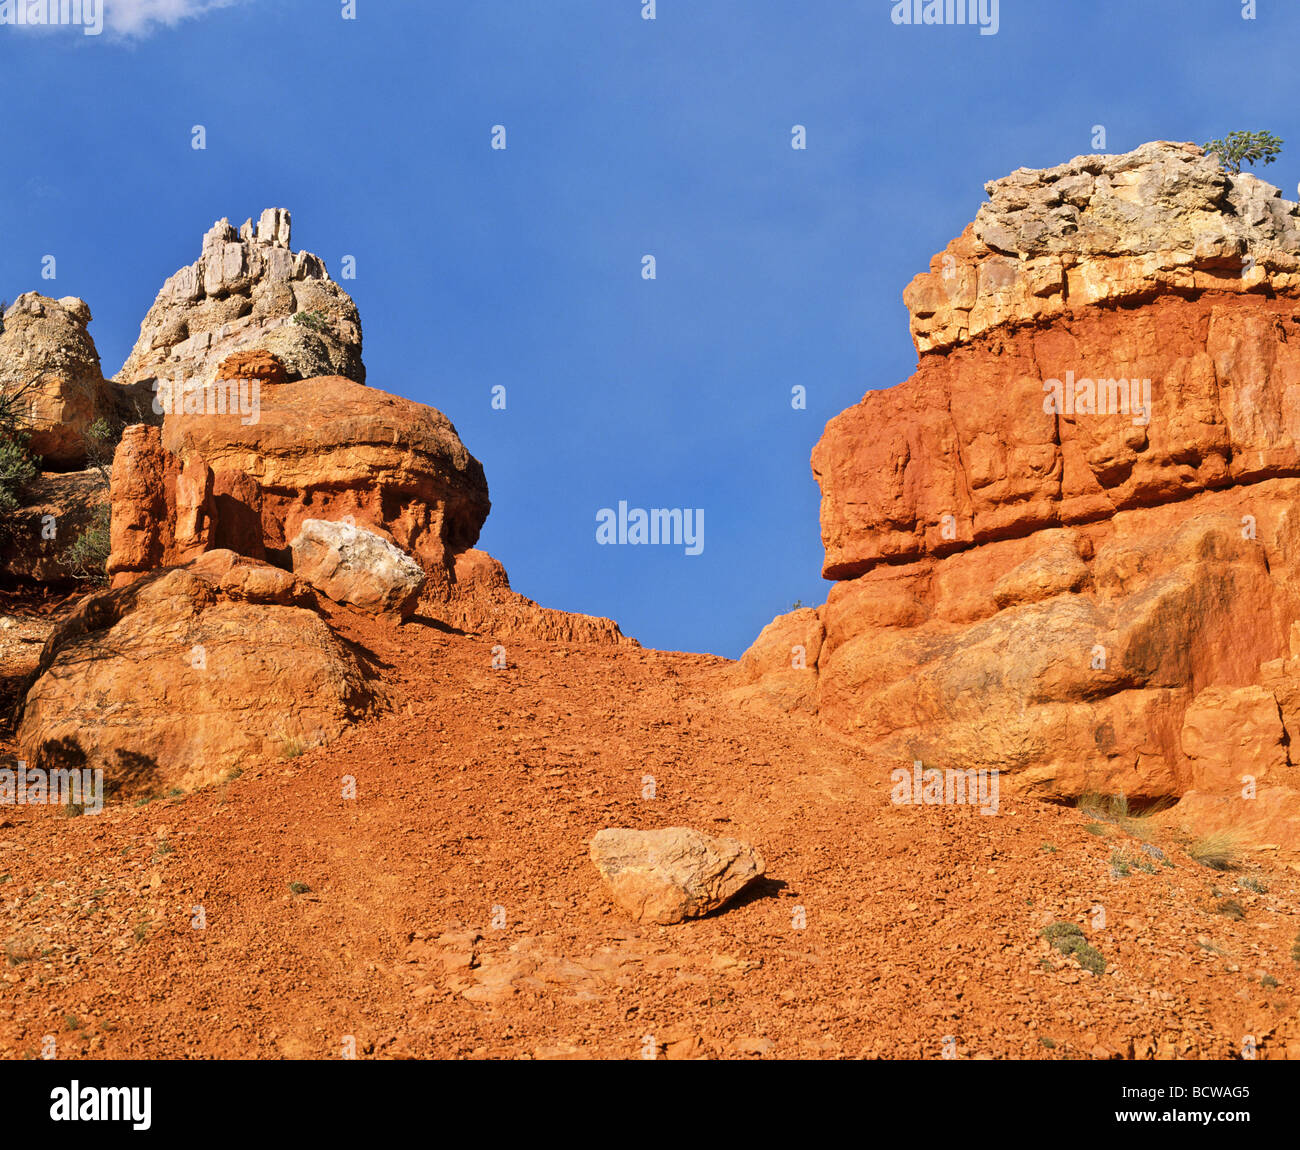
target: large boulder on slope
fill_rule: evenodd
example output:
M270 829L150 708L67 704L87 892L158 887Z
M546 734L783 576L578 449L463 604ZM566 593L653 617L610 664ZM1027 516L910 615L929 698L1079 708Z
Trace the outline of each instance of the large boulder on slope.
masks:
M749 844L726 838L716 838L690 828L678 827L647 831L613 828L596 833L588 849L591 860L608 886L615 902L636 922L670 925L715 911L766 871L762 855Z
M307 519L291 543L294 573L330 599L375 614L385 614L405 618L413 612L426 578L420 566L399 548L373 532L345 523Z
M312 593L289 573L224 551L214 551L185 567L159 571L123 588L95 593L83 600L46 643L35 678L25 696L17 737L20 753L31 767L103 769L106 790L119 796L150 795L171 787L189 788L222 779L231 769L273 764L305 747L328 741L381 703L357 658L310 606Z

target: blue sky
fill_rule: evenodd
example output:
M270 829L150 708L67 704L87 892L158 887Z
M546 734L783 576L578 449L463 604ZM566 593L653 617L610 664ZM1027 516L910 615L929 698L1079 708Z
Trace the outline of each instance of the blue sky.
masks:
M870 390L902 382L916 366L901 290L976 213L985 182L1022 166L1050 166L1092 149L1093 125L1104 124L1111 153L1157 138L1201 141L1236 129L1271 130L1293 144L1261 174L1293 197L1300 174L1295 68L1300 8L1293 0L1258 0L1256 20L1242 20L1243 0L1001 0L997 36L968 27L895 27L890 0L659 0L655 21L641 19L642 0L356 0L356 20L343 20L341 0L243 0L206 8L189 0L107 0L110 29L101 37L0 27L4 165L0 170L0 298L31 290L86 298L106 374L118 370L164 277L198 257L201 234L223 215L237 224L272 205L294 212L294 246L317 252L338 279L343 255L354 255L369 384L441 408L485 467L494 507L479 544L504 562L515 588L545 605L612 617L646 645L737 656L776 613L825 600L816 486L807 459L827 420ZM596 512L621 500L640 507L704 508L705 548L596 545ZM57 282L40 280L43 255L57 256ZM793 125L807 127L807 150L790 148ZM792 386L807 388L807 410L791 409ZM191 149L193 125L206 127L207 150ZM641 279L643 255L656 256L657 279ZM506 386L506 411L491 409L493 386ZM495 124L506 126L506 150L489 147Z

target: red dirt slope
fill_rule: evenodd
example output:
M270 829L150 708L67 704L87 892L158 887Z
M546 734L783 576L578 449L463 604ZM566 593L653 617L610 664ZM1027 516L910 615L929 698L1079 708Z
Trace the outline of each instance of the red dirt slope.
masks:
M712 657L614 647L511 644L507 670L491 670L491 642L416 623L397 629L338 610L331 621L373 655L406 698L396 713L317 748L199 792L72 818L44 809L4 807L0 822L0 1057L33 1057L51 1035L59 1057L341 1057L351 1035L359 1057L942 1056L976 1057L1236 1057L1252 1035L1262 1058L1300 1057L1292 942L1300 925L1300 875L1257 854L1239 873L1216 874L1178 851L1174 829L1150 831L1175 865L1113 874L1112 852L1151 860L1125 832L1075 811L1004 796L995 818L964 808L892 806L889 769L805 719L765 717L722 702L731 664ZM617 916L585 855L589 839L601 827L686 825L755 842L768 859L769 878L722 913L677 927L636 927ZM1049 947L1039 932L1058 919L1078 923L1109 964L1099 977ZM1215 911L1225 898L1241 905L1241 920ZM342 798L346 775L355 778L356 799ZM1248 873L1267 893L1241 888Z

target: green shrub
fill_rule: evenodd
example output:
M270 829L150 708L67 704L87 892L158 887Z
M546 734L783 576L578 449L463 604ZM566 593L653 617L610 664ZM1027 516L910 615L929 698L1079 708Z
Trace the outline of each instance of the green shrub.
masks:
M111 468L117 446L121 439L126 425L120 419L100 417L93 422L82 436L86 452L88 465L98 471L106 487L109 485Z
M28 452L21 437L5 435L0 429L0 513L9 514L21 506L21 491L38 475L35 462Z
M1111 873L1113 877L1126 877L1131 874L1134 869L1150 874L1156 873L1156 869L1149 859L1140 854L1129 853L1123 850L1115 849L1112 853L1110 861Z
M292 322L318 332L324 332L328 325L327 317L321 312L317 310L301 311L293 315Z
M1097 950L1087 943L1083 942L1075 947L1071 953L1081 967L1097 976L1102 975L1106 969L1106 962L1104 956Z
M1073 923L1059 922L1050 925L1043 930L1042 936L1060 949L1059 941L1064 939L1081 938L1085 937L1081 928Z
M1223 139L1210 140L1202 147L1206 153L1217 155L1224 170L1232 174L1239 174L1243 163L1253 165L1259 161L1266 165L1273 162L1281 150L1284 141L1267 131L1261 132L1234 131Z
M110 508L106 503L95 507L91 523L66 551L63 558L65 567L74 577L96 583L107 582L107 563L110 552Z
M1096 975L1102 975L1106 968L1106 962L1103 955L1089 944L1081 929L1073 923L1061 922L1049 925L1041 934L1054 948L1065 955L1074 957L1080 966Z
M0 436L24 440L31 427L30 405L36 391L37 379L29 379L15 386L11 385L0 389Z
M22 489L38 475L37 461L28 451L28 433L30 429L29 396L37 385L33 379L16 386L0 387L0 515L8 515L20 506Z

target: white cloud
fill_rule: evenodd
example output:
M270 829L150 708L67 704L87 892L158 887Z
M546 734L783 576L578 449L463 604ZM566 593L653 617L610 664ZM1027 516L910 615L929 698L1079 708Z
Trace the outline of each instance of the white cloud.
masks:
M213 9L228 7L241 0L103 0L106 26L111 33L132 37L144 37L160 27L171 27L187 19L198 17Z

